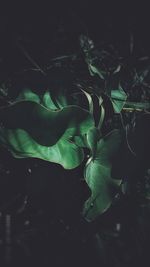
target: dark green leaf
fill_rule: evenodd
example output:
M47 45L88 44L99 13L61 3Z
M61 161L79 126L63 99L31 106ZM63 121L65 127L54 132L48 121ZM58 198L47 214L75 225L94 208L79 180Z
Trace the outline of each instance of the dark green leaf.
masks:
M115 113L120 113L125 104L127 97L126 93L124 91L120 85L119 85L118 89L114 90L111 90L111 99Z
M0 118L3 126L0 130L0 143L4 144L12 153L16 157L33 157L61 164L64 168L69 169L74 168L81 164L84 157L82 147L86 146L84 141L85 135L89 129L95 125L91 114L85 110L77 106L68 106L57 111L48 110L48 109L35 102L27 101L22 101L1 109ZM72 139L76 139L73 143Z
M0 115L1 122L3 123L5 128L12 129L16 129L18 128L23 129L28 132L35 141L42 145L53 146L63 135L69 138L70 136L81 135L87 133L88 129L92 127L94 123L91 114L87 111L77 106L69 106L65 107L60 110L56 111L49 110L41 105L34 102L28 101L21 101L23 102L18 102L5 108L1 108Z
M88 185L91 190L91 195L89 199L85 203L83 213L86 219L90 221L94 220L97 216L106 211L110 206L114 198L118 191L119 185L121 184L121 180L112 179L111 175L112 163L113 158L117 151L120 145L121 141L121 136L119 130L114 130L109 134L99 141L97 146L96 157L94 161L92 161L92 158L88 160L85 171L85 179Z
M19 158L25 158L30 157L37 158L51 162L57 163L61 165L66 169L72 169L80 165L84 158L84 154L82 148L80 148L73 143L66 139L65 137L60 139L55 145L51 146L50 147L41 145L34 140L27 132L21 129L17 129L13 130L2 128L4 129L0 129L0 141L4 146L8 148L14 157Z

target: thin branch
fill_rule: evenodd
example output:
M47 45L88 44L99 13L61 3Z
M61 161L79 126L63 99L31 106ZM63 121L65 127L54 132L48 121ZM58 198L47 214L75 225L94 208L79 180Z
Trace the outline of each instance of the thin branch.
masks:
M19 49L21 50L24 55L30 62L31 64L32 62L32 65L36 67L38 70L39 68L39 70L45 77L47 75L38 64L39 63L36 63L34 59L30 56L26 49L18 42L16 44Z
M126 112L131 112L136 111L140 112L145 111L144 109L136 108L123 108L122 110Z

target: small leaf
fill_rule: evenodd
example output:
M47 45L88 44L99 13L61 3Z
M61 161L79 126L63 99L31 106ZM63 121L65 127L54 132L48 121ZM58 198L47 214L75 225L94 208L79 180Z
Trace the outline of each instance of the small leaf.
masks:
M93 109L94 111L93 105L93 101L91 95L87 92L85 90L81 89L82 91L85 95L88 101L89 105L89 111L92 115L93 113Z
M116 69L114 70L113 74L115 74L119 72L120 72L121 68L121 65L118 65Z
M103 106L103 101L102 97L99 97L99 105L101 110L100 115L100 117L98 125L98 129L100 130L103 124L103 123L105 116L105 110Z
M119 88L115 90L111 90L111 99L112 103L115 113L120 113L125 104L127 97L126 93L124 91L120 85L119 84Z

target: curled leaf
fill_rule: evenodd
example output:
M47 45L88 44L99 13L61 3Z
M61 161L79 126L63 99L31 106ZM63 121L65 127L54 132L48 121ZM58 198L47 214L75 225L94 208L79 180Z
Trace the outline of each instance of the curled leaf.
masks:
M82 91L85 95L88 101L89 107L89 111L92 115L93 113L94 108L93 105L93 101L91 95L87 92L85 90L81 89Z

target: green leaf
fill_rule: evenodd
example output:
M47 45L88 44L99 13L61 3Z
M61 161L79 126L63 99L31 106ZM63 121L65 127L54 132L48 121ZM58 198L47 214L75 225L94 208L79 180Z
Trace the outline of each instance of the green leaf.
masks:
M126 93L124 91L120 85L119 85L118 89L114 90L111 90L111 99L112 103L115 113L120 113L125 104L127 97Z
M98 129L100 130L103 124L105 116L105 110L103 106L103 100L101 96L97 98L99 98L99 105L101 112L100 111L100 116L98 125Z
M66 169L72 169L80 165L84 158L84 154L82 148L80 148L76 145L64 137L59 140L55 145L48 147L50 146L45 146L41 145L34 140L27 132L21 129L17 129L13 130L1 128L0 131L0 143L1 143L6 147L7 147L14 157L19 158L25 158L30 157L37 158L51 162L57 163L61 165Z
M34 102L28 101L22 101L1 109L0 112L0 119L3 124L5 128L11 129L15 129L19 128L24 130L28 132L35 141L42 145L53 146L63 135L69 138L70 136L81 135L87 133L88 129L92 127L94 124L93 118L89 112L77 106L69 106L65 107L60 110L56 111L49 110L43 106Z
M73 141L78 147L86 148L87 146L87 144L86 135L81 135L83 136L74 136Z
M43 96L42 103L41 104L47 108L53 110L57 110L58 108L58 107L54 102L51 97L50 91L46 91Z
M0 143L4 144L11 152L16 157L33 157L61 164L64 168L69 169L74 168L81 164L83 157L83 150L79 145L72 142L72 138L77 137L83 142L84 138L83 138L89 129L95 125L91 114L85 110L77 106L69 106L57 111L48 110L48 109L34 102L28 101L22 101L1 109L0 118L3 126L0 130Z
M116 180L111 177L112 163L114 157L117 152L121 142L121 136L119 130L114 130L98 142L95 160L89 159L85 169L85 179L88 185L91 190L91 194L90 198L86 201L84 206L83 213L84 217L89 221L94 220L99 215L106 211L110 206L114 198L118 191L121 180Z
M91 95L87 92L85 90L81 89L82 91L85 95L88 101L89 107L89 111L92 115L93 113L94 108L93 105L93 101Z

